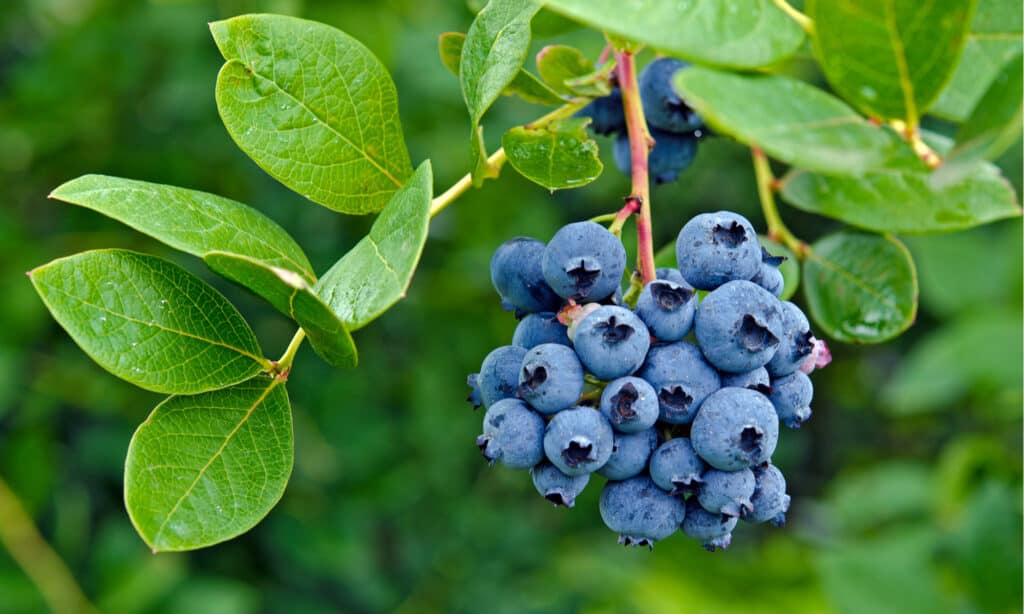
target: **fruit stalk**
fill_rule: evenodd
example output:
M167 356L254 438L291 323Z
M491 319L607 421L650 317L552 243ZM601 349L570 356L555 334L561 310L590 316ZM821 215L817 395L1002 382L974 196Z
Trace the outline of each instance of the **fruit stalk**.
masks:
M618 51L616 55L616 68L619 85L622 93L623 103L630 145L632 191L627 201L638 201L640 206L637 223L638 245L638 266L644 285L655 279L654 250L652 235L648 163L648 155L653 146L653 141L648 130L640 96L633 54L629 51Z
M775 180L765 154L757 147L751 147L758 192L763 212L768 229L769 238L786 246L801 260L805 258L810 249L808 245L799 239L786 227L781 218L774 198Z

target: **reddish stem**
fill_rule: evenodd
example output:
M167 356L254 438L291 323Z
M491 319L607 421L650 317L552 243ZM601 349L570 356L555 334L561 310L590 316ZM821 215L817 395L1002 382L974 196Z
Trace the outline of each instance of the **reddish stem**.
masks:
M640 97L633 54L628 51L616 52L618 82L621 89L630 145L631 163L632 191L627 201L639 202L640 208L637 222L638 244L638 266L644 285L655 279L654 251L652 235L649 182L648 156L654 142L648 131Z

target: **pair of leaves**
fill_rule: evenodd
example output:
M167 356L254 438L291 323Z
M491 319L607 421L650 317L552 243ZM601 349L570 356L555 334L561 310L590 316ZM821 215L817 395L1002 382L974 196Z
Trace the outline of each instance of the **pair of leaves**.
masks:
M554 106L562 104L564 100L554 91L527 70L521 69L501 93L504 95L515 95L529 103ZM466 34L455 32L448 32L440 35L438 41L439 53L442 64L457 78L460 74L460 67L462 51L466 38Z

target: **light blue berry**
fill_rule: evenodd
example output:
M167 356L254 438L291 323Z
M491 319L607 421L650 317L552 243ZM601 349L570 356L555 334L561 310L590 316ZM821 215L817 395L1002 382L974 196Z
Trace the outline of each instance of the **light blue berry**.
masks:
M557 315L553 312L542 312L527 315L519 323L514 332L512 341L513 345L529 349L545 343L555 343L571 347L571 343L567 335L567 327L558 321Z
M778 377L790 374L798 370L810 356L814 348L814 341L806 315L793 302L781 302L781 328L779 337L780 343L777 350L766 366L771 376Z
M543 443L545 427L543 418L518 399L503 399L493 404L485 414L483 422L483 433L477 439L477 445L486 459L492 464L496 462L514 469L527 469L534 466L544 458Z
M710 512L733 517L738 517L750 513L752 509L751 498L755 489L755 480L753 472L748 468L733 472L726 472L713 469L709 469L702 475L704 482L698 495L699 502L704 509Z
M770 377L766 368L760 367L751 371L739 373L721 373L721 383L723 388L728 387L747 388L768 395L771 390L771 386Z
M474 387L474 392L483 406L488 407L499 400L515 397L519 379L519 372L526 353L526 349L515 346L503 346L497 348L488 354L481 365L480 373L471 375L469 385Z
M786 481L781 471L773 465L767 464L754 468L755 488L751 501L753 510L742 519L755 523L770 521L778 527L785 526L785 515L790 505L790 497L786 492Z
M542 462L531 469L531 475L534 486L541 495L556 506L573 507L577 496L582 492L589 481L589 473L577 476L567 476L549 462Z
M517 394L539 412L549 414L571 407L575 404L583 390L584 384L584 374L582 366L573 350L563 345L550 343L537 346L525 352L519 373Z
M676 243L676 252L679 269L683 276L693 287L704 290L712 290L729 281L751 279L758 272L761 262L761 248L754 230L747 218L731 212L721 211L716 213L699 214L687 222L681 230Z
M542 270L542 259L545 248L543 243L535 239L524 237L517 237L503 243L494 253L490 266L492 283L506 306L522 312L533 312L557 310L561 301L545 281Z
M575 332L573 340L575 350L579 359L589 372L601 380L609 380L629 375L636 371L643 362L650 346L650 335L644 323L630 310L617 306L607 305L599 308L583 318Z
M670 342L680 340L690 332L695 314L697 302L694 289L687 284L685 285L665 280L655 280L645 286L637 300L636 313L646 325L651 335L660 341Z
M646 381L640 378L628 376L611 381L602 392L599 409L617 431L627 433L638 432L654 426L659 416L659 402L654 388Z
M706 550L713 552L717 549L726 549L731 544L732 532L738 522L737 518L709 512L703 508L695 498L690 498L686 504L686 514L682 524L682 528L685 534L693 539L700 541Z
M710 292L699 304L695 319L695 335L707 360L720 370L735 373L749 371L767 364L779 347L783 331L782 308L777 298L759 286L749 281L731 281Z
M691 438L694 449L702 459L714 468L724 471L738 471L769 461L778 442L779 421L772 403L764 395L749 389L737 388L724 388L707 397L691 426Z
M673 87L672 81L674 74L688 66L686 62L673 58L659 58L649 63L641 72L638 78L638 82L644 114L650 125L661 130L677 133L691 133L703 127L703 122L699 115L685 103Z
M596 222L584 221L566 225L556 232L544 250L542 265L544 278L558 296L578 302L594 302L609 298L620 286L626 262L625 250L620 239Z
M661 421L671 424L686 424L692 421L705 398L720 387L719 374L706 361L698 348L692 344L684 341L652 346L643 365L637 375L649 382L658 394Z
M599 474L610 480L624 480L635 476L644 471L647 467L650 456L658 444L658 435L653 427L642 431L633 433L624 433L616 432L614 436L612 453L606 464L598 470Z
M813 385L809 377L801 371L797 371L789 375L774 379L772 382L770 399L775 408L780 421L789 428L798 428L811 417L812 413L810 405L813 398Z
M603 466L611 456L614 443L613 430L607 420L595 409L588 407L577 407L557 413L549 422L543 438L544 452L550 462L568 476L576 476L594 472Z
M660 445L651 456L650 463L650 474L655 483L661 488L673 495L682 495L696 492L703 481L702 476L705 470L705 464L698 456L691 444L690 439L683 437L676 437Z
M602 490L599 501L599 509L602 519L608 528L619 534L619 543L627 545L652 547L656 541L667 538L677 531L686 514L686 508L683 501L670 495L657 487L648 476L637 476L623 481L609 481Z

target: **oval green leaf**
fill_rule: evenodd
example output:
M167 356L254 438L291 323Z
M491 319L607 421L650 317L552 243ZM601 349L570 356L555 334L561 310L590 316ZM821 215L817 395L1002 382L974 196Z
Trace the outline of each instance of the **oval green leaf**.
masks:
M212 287L179 266L159 258L125 250L96 250L58 259L29 272L30 279L52 315L82 349L101 366L115 375L144 389L172 394L192 394L226 387L248 379L270 368L251 329L233 305Z
M932 187L929 173L910 171L873 172L859 177L846 177L822 175L799 171L787 175L782 182L782 195L785 200L800 209L834 218L868 230L909 234L921 234L962 230L1000 219L1019 216L1021 211L1011 186L993 165L985 163L974 166L967 177L941 188Z
M527 102L544 105L557 106L565 102L560 96L527 70L521 69L510 84L503 90L502 95L515 95ZM459 76L461 55L466 35L458 32L450 32L439 35L439 53L443 64L454 76Z
M573 47L565 45L548 45L538 52L536 60L538 71L542 80L556 92L566 95L601 96L609 93L607 86L602 90L594 86L572 88L567 82L579 79L594 73L595 68L592 62L579 50Z
M913 323L917 309L917 281L913 261L905 246L892 236L884 236L848 231L842 231L823 238L813 245L804 262L803 283L809 309L813 318L829 336L840 341L855 343L878 343L899 335Z
M677 72L673 84L690 106L695 108L714 129L749 145L759 147L772 157L799 167L822 172L845 174L859 174L871 169L891 167L924 168L911 149L890 129L873 125L840 100L819 89L800 81L783 76L743 75L696 67Z
M759 240L763 247L773 256L778 256L786 258L780 265L779 269L783 276L784 282L784 288L779 300L789 300L796 292L799 286L800 276L800 267L799 262L794 253L783 245L763 235L759 235Z
M306 279L290 270L269 265L264 262L235 254L222 252L210 252L204 255L205 262L215 272L252 290L269 301L275 308L295 321L303 330L317 354L332 366L348 368L357 366L358 357L355 345L348 331L336 315L313 291Z
M211 23L211 30L219 48L227 61L217 78L216 99L223 122L238 146L275 179L314 202L343 213L362 214L379 211L412 172L402 133L394 82L379 60L357 40L330 26L291 17L268 15L248 15Z
M770 0L686 0L545 0L547 7L589 26L629 38L693 62L731 68L754 68L776 63L795 53L804 40L804 31Z
M350 331L354 331L364 326L383 313L404 296L414 273L426 241L433 187L431 163L427 160L418 169L406 185L396 194L374 223L369 233L331 268L317 283L314 290L333 310Z
M524 126L512 128L503 135L502 141L509 163L526 178L550 190L581 187L595 180L603 170L603 165L599 158L597 144L588 134L586 128L590 118L578 118L556 122L542 128L531 128Z
M913 2L890 0L861 0L857 2L840 2L833 0L808 0L806 8L815 25L814 49L828 81L844 98L872 117L907 120L914 124L935 100L951 77L961 54L975 6L975 0L939 0L932 2Z
M292 470L294 447L290 406L283 379L261 376L229 388L192 396L173 396L159 404L133 435L127 454L125 472L125 503L132 521L141 537L154 552L194 550L228 540L249 530L265 517L282 496Z

